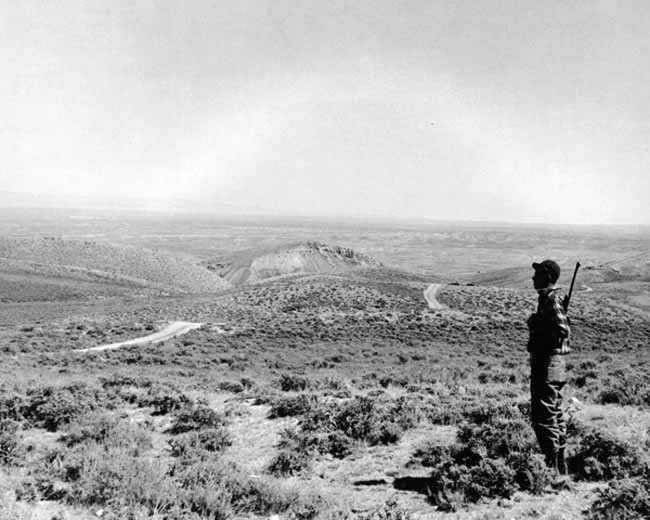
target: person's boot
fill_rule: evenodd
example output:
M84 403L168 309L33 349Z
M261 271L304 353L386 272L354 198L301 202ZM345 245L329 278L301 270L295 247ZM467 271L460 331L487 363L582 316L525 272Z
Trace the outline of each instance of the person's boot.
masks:
M558 472L558 452L554 450L552 451L548 451L544 454L545 456L545 462L548 468L557 472Z
M565 476L568 472L565 457L565 448L561 447L558 451L557 456L557 469L560 475Z

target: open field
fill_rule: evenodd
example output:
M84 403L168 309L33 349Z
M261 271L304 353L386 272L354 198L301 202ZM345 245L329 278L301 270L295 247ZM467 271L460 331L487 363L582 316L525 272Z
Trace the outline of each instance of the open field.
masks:
M566 519L636 518L650 506L647 462L650 445L650 283L647 278L650 244L647 230L558 230L479 226L358 225L316 222L216 222L114 217L37 219L15 214L3 219L0 229L15 242L56 235L66 253L65 265L89 266L87 250L75 260L70 248L89 238L112 251L154 251L145 263L124 261L120 277L82 280L53 270L60 258L12 256L12 269L0 270L2 313L0 323L0 518L123 518L190 519L244 517L401 519L406 518L481 519L518 518ZM527 315L534 310L536 295L525 284L529 261L557 255L567 275L576 259L589 266L574 293L571 308L573 335L570 376L565 400L571 420L571 485L557 489L541 464L528 422ZM308 251L313 272L277 274L273 258L263 260L274 277L189 291L184 272L212 276L208 262L250 264L257 256L306 239L349 248L380 263L340 263L352 253L326 257L328 269ZM74 352L151 335L173 321L201 323L201 327L160 343L131 345L112 350ZM168 254L182 270L149 269ZM429 308L424 293L433 284L441 284L433 293L443 308ZM637 516L621 516L620 501L635 509ZM35 273L33 262L45 265Z

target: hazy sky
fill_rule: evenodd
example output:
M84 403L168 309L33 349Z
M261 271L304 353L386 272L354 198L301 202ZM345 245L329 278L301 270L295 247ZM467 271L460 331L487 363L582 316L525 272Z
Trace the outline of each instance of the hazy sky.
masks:
M650 5L647 0L529 0L400 0L278 0L186 1L0 0L0 190L56 194L64 197L142 195L160 198L188 197L213 207L293 213L352 213L467 220L494 220L560 223L650 223Z

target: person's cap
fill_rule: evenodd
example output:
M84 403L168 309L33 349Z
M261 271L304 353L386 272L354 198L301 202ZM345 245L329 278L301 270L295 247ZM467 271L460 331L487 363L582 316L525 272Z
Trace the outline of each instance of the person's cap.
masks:
M560 275L560 266L553 260L548 259L538 263L533 263L532 265L533 269L537 270L541 270L547 272L550 276L552 284L556 282Z

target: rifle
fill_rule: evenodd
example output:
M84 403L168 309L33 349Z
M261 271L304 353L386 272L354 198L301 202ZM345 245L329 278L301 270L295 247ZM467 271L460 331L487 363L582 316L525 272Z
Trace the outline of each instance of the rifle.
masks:
M568 309L573 289L578 270L580 268L581 264L577 261L575 267L568 295L565 296L562 303L565 314L568 310Z

